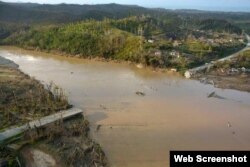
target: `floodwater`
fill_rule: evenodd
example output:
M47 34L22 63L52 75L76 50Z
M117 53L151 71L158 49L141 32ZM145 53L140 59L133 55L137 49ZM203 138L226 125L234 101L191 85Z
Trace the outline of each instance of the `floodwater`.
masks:
M85 115L91 124L91 135L96 141L100 143L107 155L111 166L118 167L164 167L169 166L169 150L250 150L250 93L230 90L217 89L210 85L205 85L193 80L188 80L176 75L156 72L146 69L137 69L132 65L90 61L64 57L12 48L0 48L0 56L8 58L20 65L20 69L26 73L45 83L52 81L64 89L69 97L70 102L76 106L83 109ZM214 91L220 96L226 99L207 98L208 94ZM146 96L141 96L135 95L137 91L145 92ZM101 125L99 131L96 130L97 125Z

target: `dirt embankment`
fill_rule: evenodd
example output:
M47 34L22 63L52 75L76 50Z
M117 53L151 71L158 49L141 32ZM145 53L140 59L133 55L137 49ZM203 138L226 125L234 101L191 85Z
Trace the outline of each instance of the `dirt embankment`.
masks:
M18 166L18 163L23 163L27 166L33 167L48 166L57 166L86 166L90 167L103 166L107 166L107 161L105 155L100 146L88 137L89 125L88 121L82 115L77 117L66 120L61 120L38 129L31 130L21 136L19 140L8 145L0 146L0 166ZM1 57L0 58L0 132L9 127L23 124L31 120L38 119L44 116L52 114L61 110L71 107L68 103L67 99L62 89L53 84L45 86L39 82L20 71L15 63Z
M208 73L202 73L196 74L194 78L199 80L201 83L214 85L216 87L224 89L231 89L243 91L250 92L250 74L248 73L226 73L220 74L222 73L216 70Z
M250 49L248 49L231 58L227 60L223 61L219 61L214 64L213 65L210 69L205 69L205 70L195 74L193 77L200 80L203 83L208 84L212 84L216 87L227 89L233 89L237 90L250 92Z

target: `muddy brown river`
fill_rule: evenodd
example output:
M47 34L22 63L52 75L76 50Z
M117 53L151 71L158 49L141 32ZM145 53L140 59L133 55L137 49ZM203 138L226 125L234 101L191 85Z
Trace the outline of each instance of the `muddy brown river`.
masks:
M64 89L71 103L77 107L83 109L85 115L91 124L91 135L96 141L100 143L106 153L112 167L164 167L169 166L169 150L250 150L250 93L230 90L217 89L210 85L205 85L193 80L188 80L176 75L164 73L156 72L146 69L138 69L133 65L91 61L39 53L37 52L26 51L11 47L0 48L0 56L10 59L20 65L20 69L26 73L45 83L52 81ZM226 99L210 98L206 98L213 90L218 95ZM137 91L145 92L146 96L141 96L135 95ZM101 125L98 131L95 130L98 125ZM232 126L227 126L229 122Z

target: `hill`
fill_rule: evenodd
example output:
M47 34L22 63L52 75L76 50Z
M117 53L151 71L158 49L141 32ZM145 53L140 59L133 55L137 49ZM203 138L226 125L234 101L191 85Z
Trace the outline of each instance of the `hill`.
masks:
M9 44L16 45L27 48L35 48L48 51L53 50L73 55L77 55L80 57L89 57L93 58L98 57L109 59L128 60L132 61L137 62L139 61L140 47L140 38L129 33L115 28L110 26L109 22L103 21L102 22L96 21L86 21L73 24L69 24L64 26L50 26L38 27L32 28L28 30L14 33L8 38L4 40L4 44Z
M143 63L150 66L166 68L167 67L174 67L181 70L202 64L225 56L238 50L244 46L244 39L243 30L247 30L249 20L247 20L248 13L236 13L210 12L195 10L173 10L144 8L139 6L114 4L88 5L60 4L56 5L25 3L0 3L0 44L17 45L22 47L50 51L57 51L81 57L93 58L96 57L108 59L123 60Z
M8 3L0 2L0 21L10 22L29 23L65 23L87 19L93 19L100 20L106 18L123 18L127 17L131 15L139 15L152 12L151 10L142 7L131 5L108 4L98 5L85 5L63 4L53 5L43 4L45 5L30 3Z
M25 5L18 5L6 3L0 3L0 21L3 22L22 23L44 23L48 22L52 23L53 22L55 23L68 21L74 19L72 16L65 13L52 12L42 11L36 11L31 9Z

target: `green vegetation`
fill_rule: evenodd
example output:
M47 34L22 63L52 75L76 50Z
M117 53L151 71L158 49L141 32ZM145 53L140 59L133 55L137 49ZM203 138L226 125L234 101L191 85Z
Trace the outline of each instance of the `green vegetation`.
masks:
M69 5L65 4L53 5L49 5L9 3L0 3L0 8L4 9L0 13L0 44L7 45L16 45L24 48L41 50L49 52L54 51L64 53L83 58L98 58L112 60L121 60L130 61L136 63L142 63L148 66L164 68L175 68L180 71L226 56L244 47L246 41L242 31L248 31L246 23L249 23L249 13L232 13L208 12L193 10L178 10L174 11L162 9L149 9L137 6L112 4L100 5Z
M250 69L250 50L248 50L244 52L238 56L236 62L238 62L236 65L239 67L244 67Z
M24 163L23 167L29 164L33 164L33 155L29 151L33 149L46 150L46 153L52 155L56 155L58 164L65 166L86 166L90 167L101 166L107 166L107 159L99 144L95 143L88 135L89 129L89 122L81 115L76 115L78 116L65 120L60 119L60 120L42 127L30 129L23 134L14 137L8 140L8 144L12 144L14 141L16 147L12 149L7 148L5 144L1 142L0 149L0 162L1 166L16 167L20 167L19 162ZM65 95L62 90L52 83L46 86L46 88L36 80L31 78L15 68L4 66L6 67L0 66L0 131L13 126L23 125L23 124L35 119L38 119L44 116L52 114L60 110L63 110L71 107L68 103ZM3 59L0 57L2 62Z
M62 90L52 84L48 86L48 90L45 90L43 85L16 69L5 67L0 67L0 126L0 130L13 125L20 125L31 120L47 115L51 114L60 110L70 107L64 94Z
M240 34L242 33L242 29L239 28L239 27L232 24L225 20L209 19L205 19L207 20L204 20L199 23L200 27L200 29L205 30L211 30L219 32L223 32L232 33Z
M208 35L200 30L199 38L194 36L192 31L188 35L180 34L178 32L170 30L177 26L171 21L169 19L161 21L149 16L138 16L136 17L131 17L119 20L114 20L106 19L102 21L88 20L80 22L68 24L62 26L56 25L39 27L35 26L26 29L22 31L18 31L13 33L2 41L3 44L17 45L26 48L30 48L48 51L56 51L73 55L84 58L103 58L113 60L123 60L138 63L142 63L149 66L164 68L176 68L180 71L220 58L236 51L245 46L244 43L240 43L236 38L225 32L220 33L215 30ZM235 41L226 40L226 38L233 38ZM205 38L211 38L212 42L210 42ZM185 27L179 32L184 32ZM215 42L215 38L216 34L218 36ZM168 33L172 31L172 35ZM171 24L170 28L167 27ZM178 44L175 46L176 41ZM200 39L202 36L203 40Z
M241 22L237 22L236 25L242 29L248 34L250 34L250 21L239 21Z
M15 22L19 24L47 24L64 23L68 23L88 19L102 20L106 18L118 19L128 17L132 15L139 15L147 13L151 13L152 11L148 9L142 7L130 5L109 4L99 5L78 5L68 4L50 5L46 4L42 5L41 4L23 3L6 3L0 1L0 21L7 22Z
M215 68L221 68L225 69L236 68L241 68L243 67L247 69L250 69L250 50L246 50L248 51L245 51L231 61L227 61L216 63Z
M115 59L128 60L132 61L137 62L139 61L140 47L140 43L141 39L138 37L112 27L104 21L102 22L92 21L88 21L72 24L67 25L60 27L45 27L38 29L34 28L29 30L25 32L19 32L14 34L3 42L7 44L11 44L20 46L25 47L30 47L37 48L48 51L55 50L67 53L74 55L78 55L81 57L102 57L108 59Z

